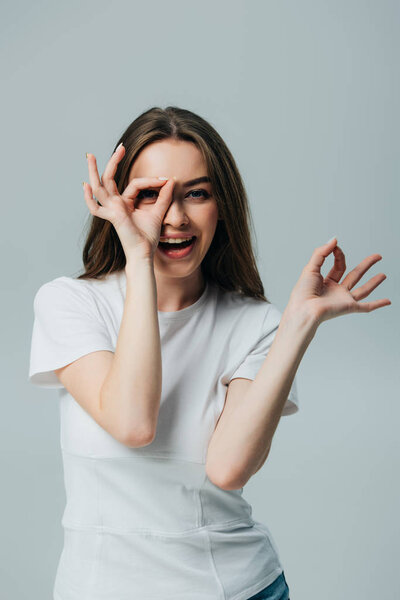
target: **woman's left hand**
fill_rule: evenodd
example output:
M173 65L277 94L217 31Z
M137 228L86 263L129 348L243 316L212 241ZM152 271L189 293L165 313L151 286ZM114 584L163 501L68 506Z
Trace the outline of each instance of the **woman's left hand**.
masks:
M346 268L345 255L337 243L337 239L333 237L331 241L315 249L310 260L304 268L298 281L292 290L287 308L290 312L306 314L318 325L322 322L344 314L370 312L384 306L392 304L388 298L364 302L359 301L367 296L387 278L383 272L374 276L361 286L354 288L356 284L371 266L383 258L380 254L374 254L365 258L340 282ZM332 251L334 255L334 264L325 279L321 274L320 270L325 260Z

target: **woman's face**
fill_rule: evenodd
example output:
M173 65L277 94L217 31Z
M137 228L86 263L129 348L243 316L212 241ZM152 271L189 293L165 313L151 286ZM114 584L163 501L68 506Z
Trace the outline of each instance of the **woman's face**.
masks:
M179 236L186 237L197 236L193 247L188 255L177 258L169 256L158 247L154 256L154 263L155 269L174 276L186 276L198 269L213 239L218 220L218 210L210 182L206 181L196 182L191 181L200 178L207 177L207 169L201 153L194 143L186 141L171 139L167 139L151 143L141 151L132 166L129 176L129 182L132 178L153 176L176 177L172 192L172 199L161 226L160 239ZM139 210L151 210L158 196L158 188L149 188L140 192L135 204Z

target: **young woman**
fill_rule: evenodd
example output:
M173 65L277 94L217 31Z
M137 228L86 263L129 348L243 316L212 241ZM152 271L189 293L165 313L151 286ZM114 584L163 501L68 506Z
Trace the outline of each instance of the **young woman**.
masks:
M216 130L197 114L176 107L154 108L143 113L126 129L100 178L94 154L87 154L90 185L84 182L84 197L93 219L83 252L84 273L76 278L60 276L42 285L36 293L29 378L37 386L60 388L61 441L67 502L63 517L64 543L54 587L55 600L243 600L252 599L289 600L289 591L276 545L267 526L252 518L252 507L242 496L243 486L265 464L280 417L298 411L296 370L319 325L325 320L355 312L369 312L391 303L388 299L362 302L386 277L380 273L356 289L357 281L382 257L378 254L369 255L340 282L347 265L335 238L316 248L305 266L283 313L265 297L253 252L250 231L251 220L245 189L234 159ZM320 273L321 265L332 252L335 264L324 279Z

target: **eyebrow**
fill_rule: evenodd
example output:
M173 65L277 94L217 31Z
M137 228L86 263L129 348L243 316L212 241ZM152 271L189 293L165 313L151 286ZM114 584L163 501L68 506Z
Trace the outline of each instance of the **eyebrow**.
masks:
M211 182L211 181L210 177L206 176L202 176L202 177L197 178L188 181L183 184L184 187L188 187L192 185L194 185L205 182Z

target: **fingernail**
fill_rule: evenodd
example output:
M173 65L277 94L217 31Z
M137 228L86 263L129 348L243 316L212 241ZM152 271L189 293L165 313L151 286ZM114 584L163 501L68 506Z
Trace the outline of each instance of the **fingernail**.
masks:
M85 186L85 182L82 182L82 186L84 187Z
M168 180L168 177L158 177L159 180Z
M330 244L333 240L337 239L335 235L334 237L330 238L326 244Z
M122 141L117 147L115 151L116 153L120 147L124 145L123 144Z
M88 153L86 151L86 158L88 158Z

